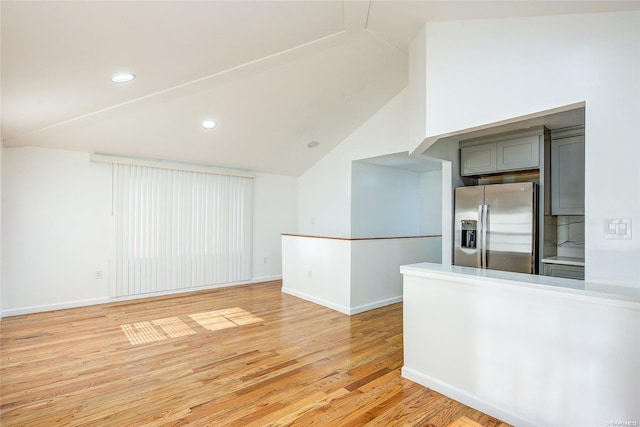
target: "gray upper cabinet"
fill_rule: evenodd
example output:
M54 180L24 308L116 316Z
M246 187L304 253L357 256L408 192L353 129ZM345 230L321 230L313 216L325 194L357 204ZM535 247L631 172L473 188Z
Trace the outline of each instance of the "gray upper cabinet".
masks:
M552 215L584 215L585 207L584 199L585 185L585 154L584 135L551 141L551 211Z
M461 163L462 175L475 175L485 173L495 173L497 161L496 152L496 144L492 143L461 148Z
M506 141L496 143L497 149L497 170L500 171L535 169L539 167L539 136L529 136L527 137Z
M511 171L516 171L534 169L539 168L539 156L540 136L538 135L524 137L489 143L475 144L466 146L461 143L461 176L468 176L501 173Z

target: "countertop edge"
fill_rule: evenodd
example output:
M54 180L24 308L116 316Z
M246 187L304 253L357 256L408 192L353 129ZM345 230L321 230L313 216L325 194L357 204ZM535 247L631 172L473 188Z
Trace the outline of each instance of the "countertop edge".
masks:
M455 280L470 284L497 285L542 290L573 297L584 297L614 304L630 304L636 309L640 303L640 289L586 282L581 280L577 280L499 271L478 269L469 267L446 266L432 263L417 263L419 264L402 265L400 269L401 274L429 278L441 278L447 280ZM638 295L624 294L625 290Z
M443 235L418 235L400 236L378 237L337 237L317 235L294 234L290 233L281 233L281 236L292 237L304 238L323 239L329 240L352 241L358 241L381 240L397 240L410 239L433 238L441 238Z

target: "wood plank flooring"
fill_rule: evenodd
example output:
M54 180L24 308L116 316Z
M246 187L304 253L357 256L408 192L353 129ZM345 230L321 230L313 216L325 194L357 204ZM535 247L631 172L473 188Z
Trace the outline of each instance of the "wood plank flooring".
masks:
M349 317L340 313L282 293L280 281L242 286L6 318L1 321L0 422L2 426L237 426L436 426L453 427L508 426L499 421L401 377L402 357L402 304L396 304Z

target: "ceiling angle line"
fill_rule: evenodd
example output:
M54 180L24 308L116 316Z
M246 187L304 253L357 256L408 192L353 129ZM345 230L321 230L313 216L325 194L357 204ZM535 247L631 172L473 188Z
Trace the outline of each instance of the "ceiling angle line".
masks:
M14 139L18 139L34 135L88 118L94 116L104 113L164 94L212 79L223 76L232 72L238 71L258 64L294 53L299 50L303 50L318 45L331 42L331 40L343 37L348 33L344 30L292 47L279 52L226 69L207 76L203 77L142 96L117 104L52 124L45 127L9 137L4 139L4 144Z
M373 0L369 0L368 5L367 13L364 28L364 30L368 33L374 36L379 40L406 56L409 54L406 52L404 50L392 43L380 36L373 31L369 29L369 22L372 5ZM344 2L343 4L343 12L344 10Z
M408 57L409 53L409 52L405 51L399 47L384 38L373 31L369 29L365 29L365 33L370 35L374 37L390 48L402 54L403 56Z
M372 0L369 0L366 19L365 21L365 25L364 28L367 29L368 29L368 26L370 14L372 4Z

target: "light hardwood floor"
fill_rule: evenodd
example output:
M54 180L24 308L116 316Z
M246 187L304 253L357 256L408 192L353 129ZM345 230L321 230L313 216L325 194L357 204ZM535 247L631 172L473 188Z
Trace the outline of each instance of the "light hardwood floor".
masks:
M503 423L401 377L402 357L402 304L396 304L349 317L327 308L281 293L281 283L277 281L247 286L242 286L6 318L1 321L0 424L6 426L94 425L99 426L185 425L204 426L310 426L409 425L454 427L507 426Z

